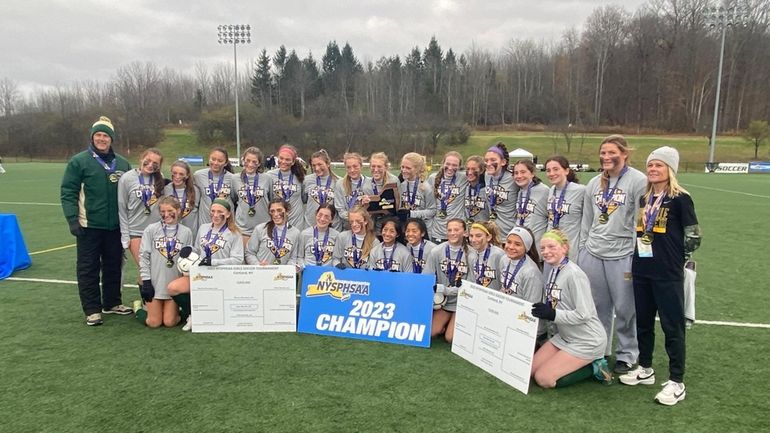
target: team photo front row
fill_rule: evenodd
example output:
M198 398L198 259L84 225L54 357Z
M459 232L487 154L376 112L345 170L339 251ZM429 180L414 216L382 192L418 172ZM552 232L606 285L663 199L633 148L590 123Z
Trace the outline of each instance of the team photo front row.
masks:
M111 121L104 116L91 126L89 147L69 160L61 185L62 209L77 243L77 277L81 302L88 326L103 324L102 314L134 315L148 327L192 327L189 266L252 265L290 265L299 276L307 265L432 275L436 280L431 335L453 342L459 286L465 280L532 303L531 316L540 319L538 347L532 360L531 375L542 388L560 387L593 375L614 355L614 371L624 385L655 384L652 358L656 315L660 317L669 363L669 375L654 400L668 406L685 399L684 373L685 359L684 264L700 243L700 231L692 199L676 180L680 154L668 145L654 150L647 158L645 174L629 166L630 148L622 135L605 137L598 150L601 173L582 186L564 156L553 156L544 165L550 188L539 179L533 161L519 160L510 166L507 148L500 142L481 155L466 158L454 151L446 153L438 172L426 176L426 157L413 152L402 156L399 177L391 175L389 157L380 151L369 156L370 177L363 174L364 158L356 153L344 154L345 175L339 178L331 169L331 159L323 149L311 154L308 174L295 147L283 144L276 154L277 168L264 174L265 157L259 148L249 146L240 157L241 172L235 175L225 148L211 150L206 168L193 172L185 161L174 161L167 180L162 173L163 156L157 149L149 149L140 156L140 168L135 169L112 149L115 131ZM121 294L123 250L128 250L139 270L140 303L132 308L123 305ZM613 354L613 328L617 344Z

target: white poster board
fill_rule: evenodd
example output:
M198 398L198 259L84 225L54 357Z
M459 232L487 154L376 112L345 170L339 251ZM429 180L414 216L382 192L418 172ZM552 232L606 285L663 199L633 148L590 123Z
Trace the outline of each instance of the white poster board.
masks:
M239 266L194 266L190 272L191 291L192 331L197 333L216 332L296 332L296 271L294 266L271 266L241 265Z
M528 394L531 368L538 328L538 319L531 316L531 303L464 280L458 296L452 352L484 370L523 393Z

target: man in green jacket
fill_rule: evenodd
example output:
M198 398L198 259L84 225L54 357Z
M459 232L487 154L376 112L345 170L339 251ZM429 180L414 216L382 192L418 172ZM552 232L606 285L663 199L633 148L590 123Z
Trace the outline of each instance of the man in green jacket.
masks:
M88 326L102 325L102 313L126 315L132 313L131 309L122 304L121 295L123 250L121 244L118 213L117 186L120 176L131 168L127 160L113 151L111 147L115 134L113 125L109 118L103 116L90 128L90 142L88 148L72 157L67 166L62 180L60 193L63 212L71 232L77 239L77 276L79 293Z

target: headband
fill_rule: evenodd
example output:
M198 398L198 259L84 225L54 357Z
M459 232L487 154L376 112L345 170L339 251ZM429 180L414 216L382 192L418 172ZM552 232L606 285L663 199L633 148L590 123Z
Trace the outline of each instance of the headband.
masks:
M487 227L482 224L478 223L473 223L470 228L472 229L475 228L482 231L488 235L492 236L491 235L491 234L487 228Z
M231 210L231 206L229 202L226 200L221 198L217 198L212 202L212 206L215 204L221 205L229 211Z
M508 236L515 235L519 237L525 243L526 250L530 250L532 246L533 242L533 238L531 234L524 228L520 226L515 226L509 231Z
M497 146L492 146L486 151L488 152L492 152L497 154L502 158L504 159L508 159L508 156L504 154L504 152Z
M286 150L292 154L293 159L297 159L297 154L295 150L290 147L286 145L284 145L279 148L278 153L280 154L281 151Z
M541 239L549 239L553 240L557 242L561 245L566 245L567 243L566 239L553 230L552 230L547 232L543 235Z

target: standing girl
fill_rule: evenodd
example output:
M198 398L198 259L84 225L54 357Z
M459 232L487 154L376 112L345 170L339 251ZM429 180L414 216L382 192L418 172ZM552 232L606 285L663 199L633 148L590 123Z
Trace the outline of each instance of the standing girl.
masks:
M424 220L420 218L409 218L406 223L405 234L406 245L412 255L413 263L413 273L421 273L425 272L426 264L431 252L436 246L434 243L428 240L428 231Z
M325 150L322 149L313 153L310 161L313 172L305 178L304 182L305 202L305 221L306 227L313 227L316 223L316 218L317 210L321 205L328 204L334 207L335 201L335 194L334 192L338 178L331 170L331 161L329 155ZM332 226L336 228L340 227L341 223L335 212Z
M443 334L447 342L452 342L454 332L455 314L457 303L457 295L463 279L469 277L470 265L465 235L466 224L464 219L454 218L448 222L445 230L448 240L436 246L431 252L424 273L436 275L436 292L446 296L445 303L438 308L434 307L431 335L433 337Z
M270 217L268 211L268 203L272 197L273 185L273 177L262 173L264 158L261 149L252 146L246 149L241 156L241 162L243 169L236 183L236 189L239 200L235 213L236 224L243 237L244 245L247 243L256 225L267 221Z
M270 201L269 208L270 220L257 226L254 231L246 247L245 254L246 263L252 265L296 265L298 273L301 268L300 256L302 249L300 242L300 231L289 224L288 219L290 212L290 206L278 196Z
M471 266L471 276L470 280L480 285L496 290L500 290L501 282L499 271L499 261L505 257L505 253L501 248L497 246L497 240L499 236L495 224L491 222L475 222L470 226L468 238L470 245L468 262Z
M567 384L566 379L559 383L560 379L587 366L604 355L607 338L592 301L590 282L581 269L568 259L569 242L565 235L559 230L550 230L541 239L541 256L551 268L545 287L545 300L533 305L531 314L539 319L551 321L555 324L556 330L553 336L534 354L531 373L538 385L544 388L551 388Z
M331 266L335 247L339 233L336 229L332 228L331 224L336 215L336 210L332 203L328 203L319 204L315 214L315 223L302 232L300 244L304 249L304 265L325 266Z
M436 204L436 217L432 219L429 226L430 236L435 243L440 243L448 238L447 233L448 222L453 219L460 219L465 220L465 206L464 199L468 185L465 173L460 170L462 163L462 157L457 151L450 151L445 154L440 171L429 176L428 183L433 186L433 193Z
M362 205L365 206L369 204L369 196L364 191L364 185L370 181L361 173L363 162L361 155L357 153L346 153L343 157L343 161L345 165L346 175L335 185L335 207L345 229L350 228L348 212L356 206Z
M485 166L483 158L477 155L472 155L466 159L465 169L468 185L467 193L465 197L466 219L470 225L476 221L487 221L489 217L484 178Z
M517 211L516 203L518 188L508 167L509 161L507 148L501 141L489 148L484 156L485 166L485 189L489 215L488 220L494 221L501 233L508 233L515 224Z
M142 285L140 292L145 305L146 315L145 324L151 328L157 328L161 326L172 327L177 325L180 319L178 306L170 297L167 287L171 281L181 276L175 261L181 248L193 244L193 234L189 228L179 223L181 208L179 201L171 196L164 196L159 201L159 208L161 221L150 224L144 231L141 239L139 268Z
M573 246L580 246L580 232L585 186L579 184L574 171L570 168L568 160L562 156L553 156L546 161L545 167L547 176L552 186L549 191L547 204L548 214L548 229L559 229L570 239ZM571 248L569 253L571 261L577 259L578 248Z
M369 182L364 184L364 191L374 200L384 192L386 186L395 186L394 193L394 198L400 201L400 182L398 178L389 172L390 164L388 157L384 152L376 152L371 155L369 159L370 169L372 177ZM375 226L375 233L379 234L382 220L392 215L388 212L378 212L372 215Z
M590 180L586 187L584 200L580 239L579 264L590 280L595 306L608 338L607 351L612 352L613 311L617 336L617 347L614 371L619 374L625 374L637 360L638 354L634 300L631 271L635 239L635 216L640 197L645 193L646 176L628 165L630 151L626 141L621 135L612 135L602 141L599 154L602 173Z
M333 262L336 267L341 269L350 268L367 269L371 252L380 243L375 237L372 220L367 210L361 206L355 206L349 212L348 216L351 229L340 233L338 237L334 252Z
M139 264L139 250L144 229L151 223L159 221L158 202L163 193L165 182L160 170L163 159L159 150L152 148L143 152L140 158L140 168L128 171L120 178L118 185L118 211L121 235L121 242L124 249L128 248L137 265Z
M216 147L209 153L209 159L208 168L200 169L195 172L194 177L194 183L202 193L199 210L199 226L211 222L210 215L210 211L213 201L219 198L227 201L231 210L237 202L237 197L235 185L236 178L233 174L233 169L227 151L221 147Z
M545 232L548 224L547 204L549 192L549 188L545 186L535 174L536 167L532 161L528 160L518 160L514 166L514 180L519 189L516 202L516 217L515 224L529 228L532 232L535 239L535 243L539 250L539 240Z
M205 223L200 226L198 231L195 252L201 256L200 266L241 265L244 261L244 248L241 235L235 224L230 202L221 198L217 198L211 203L209 214L210 223ZM192 323L189 317L190 311L190 279L188 274L172 281L168 285L168 292L180 307L183 316L187 316L188 320L182 330L189 331Z
M403 234L400 222L396 217L389 217L382 220L381 235L382 242L373 248L369 258L369 268L376 271L405 272L409 273L413 272L413 263L412 256L408 248L399 241Z
M684 381L685 363L684 268L685 260L700 244L700 232L693 202L688 192L679 185L676 176L680 156L675 148L664 146L653 151L647 159L647 189L639 204L641 209L636 228L636 247L633 259L633 283L637 320L637 335L639 347L639 366L619 378L622 383L631 385L656 383L651 361L654 348L655 317L657 312L665 337L665 347L669 360L669 377L655 397L656 402L666 405L673 405L686 398Z
M201 191L194 185L192 172L188 163L182 160L177 160L171 166L171 183L165 186L163 194L169 196L175 197L180 204L180 209L179 222L190 229L194 236L197 232L199 220L198 210L201 197Z
M293 145L285 144L279 148L277 155L277 161L278 167L270 172L273 177L273 197L280 197L285 201L291 210L288 217L288 223L300 231L305 227L305 220L303 198L303 184L305 177L305 170L298 156L297 150Z
M430 221L436 214L436 210L435 197L432 193L432 188L428 184L424 182L425 170L425 157L415 152L409 152L402 157L401 166L401 174L404 179L400 186L401 194L401 198L400 202L401 208L400 214L405 219L410 218L420 218L426 221Z

